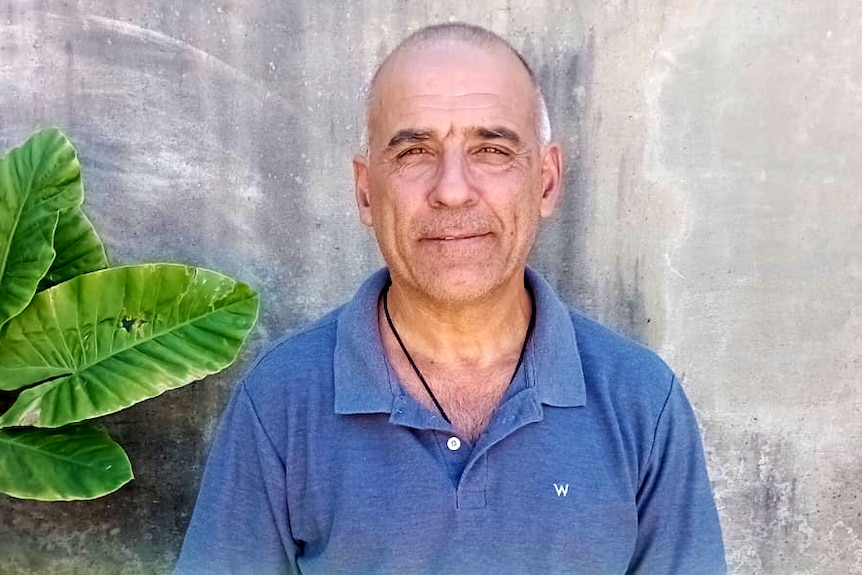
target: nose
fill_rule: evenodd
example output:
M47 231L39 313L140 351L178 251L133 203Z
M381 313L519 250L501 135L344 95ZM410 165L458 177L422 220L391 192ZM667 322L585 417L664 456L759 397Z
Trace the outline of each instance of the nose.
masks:
M477 192L470 175L467 163L462 151L453 146L444 150L438 172L438 178L429 196L429 202L435 207L446 207L450 208L468 206L476 202Z

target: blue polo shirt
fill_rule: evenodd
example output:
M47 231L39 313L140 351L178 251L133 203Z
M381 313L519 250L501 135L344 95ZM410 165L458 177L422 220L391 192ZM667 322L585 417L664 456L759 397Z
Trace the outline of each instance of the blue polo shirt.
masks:
M238 386L225 413L207 465L197 503L175 573L322 574L561 574L718 575L726 572L721 533L694 415L675 376L657 356L639 345L567 309L541 277L528 268L525 276L536 298L536 322L521 367L482 436L474 444L460 437L441 417L404 392L384 355L377 320L377 300L389 274L383 269L367 280L352 300L310 326L279 341L263 354Z

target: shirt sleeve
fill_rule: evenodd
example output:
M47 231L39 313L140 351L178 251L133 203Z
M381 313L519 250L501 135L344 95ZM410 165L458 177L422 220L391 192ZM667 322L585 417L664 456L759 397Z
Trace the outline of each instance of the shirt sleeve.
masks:
M218 574L291 575L298 572L295 567L296 546L289 531L285 486L285 464L272 443L244 386L240 384L235 391L222 419L205 471L194 511L175 570L174 575Z
M674 377L667 399L657 422L652 449L644 471L637 496L638 522L638 536L635 550L627 574L632 575L722 575L726 573L725 555L719 519L706 469L700 435L693 411L680 385Z

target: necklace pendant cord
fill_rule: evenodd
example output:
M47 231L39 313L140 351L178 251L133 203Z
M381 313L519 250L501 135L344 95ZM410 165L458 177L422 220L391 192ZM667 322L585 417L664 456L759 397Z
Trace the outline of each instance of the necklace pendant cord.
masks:
M388 307L388 292L392 282L388 282L383 289L383 304L384 312L387 322L392 333L408 361L440 414L445 421L451 425L451 421L427 382L407 349L393 323Z
M406 358L443 419L451 425L451 421L416 364L406 347L395 326L390 314L388 306L388 293L391 285L391 281L384 286L382 294L384 314L391 332L395 338ZM536 312L536 304L534 295L531 289L527 285L527 289L531 302L531 313L528 328L522 345L517 363L511 379L509 383L513 381L523 362L528 342L534 328Z

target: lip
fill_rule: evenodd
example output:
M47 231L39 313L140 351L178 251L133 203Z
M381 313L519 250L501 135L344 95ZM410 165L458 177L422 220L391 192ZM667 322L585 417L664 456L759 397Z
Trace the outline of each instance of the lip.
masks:
M490 235L487 233L481 233L477 234L465 234L439 235L423 238L427 241L452 242L459 241L477 239Z

